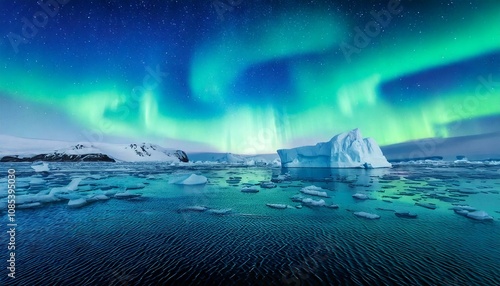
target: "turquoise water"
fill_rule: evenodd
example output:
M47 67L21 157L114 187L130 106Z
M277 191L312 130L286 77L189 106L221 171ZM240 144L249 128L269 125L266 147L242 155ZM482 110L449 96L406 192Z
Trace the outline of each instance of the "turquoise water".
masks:
M7 269L2 267L1 285L500 285L500 193L500 166L456 167L452 168L403 166L390 169L369 170L293 169L285 170L260 167L165 167L160 164L130 164L60 163L51 165L54 170L47 174L36 174L25 164L2 164L1 169L15 167L19 186L17 195L44 192L54 187L65 186L75 177L84 177L76 191L78 195L86 195L99 189L123 191L127 188L143 196L134 199L98 201L79 208L68 208L67 201L47 204L31 209L17 209L16 258L16 279L7 278ZM339 209L321 207L296 209L297 203L290 200L303 186L322 186L330 197L323 199L329 204L339 204ZM475 221L450 211L453 203L468 204L486 212L495 219L487 222ZM202 186L180 186L168 184L169 178L183 173L194 173L206 176L210 182ZM277 187L253 193L240 193L243 184L258 184L286 173L290 174L288 180L276 183ZM182 211L188 206L204 206L217 209L232 209L226 215L215 215L208 212ZM416 219L399 218L390 210L407 210L419 215ZM352 215L354 211L363 211L380 215L379 220L369 220ZM372 200L358 201L351 197L358 192L368 194ZM274 210L265 203L289 204L291 208ZM414 205L418 201L436 204L435 210ZM3 236L1 246L7 258L7 237ZM6 230L6 212L2 209L3 225Z

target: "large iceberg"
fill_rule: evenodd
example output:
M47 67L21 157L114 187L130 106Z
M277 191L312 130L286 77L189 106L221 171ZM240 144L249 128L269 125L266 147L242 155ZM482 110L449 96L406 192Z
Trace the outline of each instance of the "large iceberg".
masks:
M387 168L392 166L387 160L375 140L371 138L363 138L358 128L354 130L336 135L330 141L318 143L314 146L306 146L289 149L283 149L277 150L279 156L283 167L316 167L339 168Z

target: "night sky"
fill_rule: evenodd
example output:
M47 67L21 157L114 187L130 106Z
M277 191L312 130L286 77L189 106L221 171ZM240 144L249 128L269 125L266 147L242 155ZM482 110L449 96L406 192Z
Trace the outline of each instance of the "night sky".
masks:
M35 1L0 1L0 128L0 134L71 141L150 142L191 151L216 151L242 153L269 153L281 148L326 141L335 134L359 127L364 136L374 137L380 146L430 137L446 137L483 134L500 130L500 1L345 1L212 0L200 1L106 1L58 0L65 3L43 7ZM43 3L58 3L54 0L44 0Z

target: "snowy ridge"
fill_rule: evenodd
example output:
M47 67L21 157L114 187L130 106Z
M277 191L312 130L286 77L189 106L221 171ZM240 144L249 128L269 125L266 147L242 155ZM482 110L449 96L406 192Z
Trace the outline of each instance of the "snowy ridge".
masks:
M354 130L336 135L330 141L318 143L314 146L306 146L289 149L281 149L277 151L283 167L317 167L340 168L383 168L392 166L387 160L375 140L371 138L363 138L358 128Z
M0 135L0 158L4 161L32 161L36 160L53 161L113 161L136 162L150 161L177 162L187 162L188 158L184 151L165 148L158 145L147 143L118 144L100 143L76 143L60 141L29 139Z

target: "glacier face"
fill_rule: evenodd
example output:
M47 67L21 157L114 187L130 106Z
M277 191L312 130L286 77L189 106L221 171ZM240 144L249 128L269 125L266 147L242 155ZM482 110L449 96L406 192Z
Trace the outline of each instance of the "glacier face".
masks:
M329 142L322 142L312 146L305 146L289 149L283 149L277 150L278 155L280 156L282 167L315 167L338 168L381 168L392 167L383 154L380 148L373 138L363 138L358 128L354 130L336 135Z

